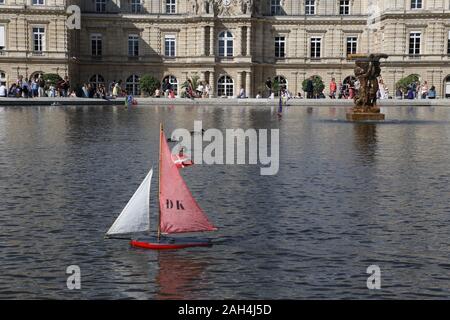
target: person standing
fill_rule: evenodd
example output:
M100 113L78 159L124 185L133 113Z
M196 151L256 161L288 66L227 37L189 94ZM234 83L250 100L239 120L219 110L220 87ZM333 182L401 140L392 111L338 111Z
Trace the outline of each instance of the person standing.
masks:
M85 98L89 98L89 96L88 85L85 83L82 88L83 96Z
M38 86L38 97L44 97L45 93L45 81L40 73L39 76L37 80Z
M23 81L22 82L22 97L25 98L29 98L30 87L29 86L28 80L27 78Z
M210 98L211 87L209 83L210 82L206 82L205 87L205 91L204 98Z
M6 87L4 82L3 82L1 83L0 84L0 97L7 97L7 87Z
M425 81L421 87L421 97L422 99L426 99L428 95L429 90L427 81Z
M204 93L204 87L203 82L199 82L199 83L196 89L197 97L202 98Z
M307 98L308 99L312 99L313 97L314 90L313 77L309 77L311 78L308 78L306 86Z
M64 80L62 84L62 91L63 97L68 97L70 88L70 84L68 76L66 76L65 75Z
M32 81L31 86L32 93L32 97L34 98L39 96L39 86L37 82L37 79L34 78Z
M336 85L335 78L332 78L331 82L330 83L330 95L329 95L331 99L336 99L337 83Z
M268 77L265 83L266 88L268 91L268 96L270 97L272 94L272 82L270 77Z
M379 87L379 99L386 99L387 97L386 92L386 88L384 84L384 82L382 78L380 78L378 83Z
M114 98L118 97L120 89L119 83L117 82L116 82L113 87L112 94L113 98Z

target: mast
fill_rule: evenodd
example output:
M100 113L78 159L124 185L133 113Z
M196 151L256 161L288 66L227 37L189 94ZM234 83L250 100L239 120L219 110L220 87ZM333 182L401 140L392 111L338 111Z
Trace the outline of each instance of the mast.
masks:
M160 200L161 192L161 160L162 154L161 150L162 146L162 139L163 125L164 124L160 123L160 135L159 154L159 161L158 180L158 207L159 211L158 220L158 229L157 236L158 242L160 241L161 233L161 204Z

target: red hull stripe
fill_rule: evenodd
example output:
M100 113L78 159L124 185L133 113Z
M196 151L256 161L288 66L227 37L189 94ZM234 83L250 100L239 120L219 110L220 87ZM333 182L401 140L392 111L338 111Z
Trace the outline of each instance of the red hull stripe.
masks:
M179 243L177 244L173 243L173 244L155 243L141 242L133 240L132 239L131 244L134 247L152 250L173 250L189 248L196 247L210 247L211 243L206 242L190 243Z

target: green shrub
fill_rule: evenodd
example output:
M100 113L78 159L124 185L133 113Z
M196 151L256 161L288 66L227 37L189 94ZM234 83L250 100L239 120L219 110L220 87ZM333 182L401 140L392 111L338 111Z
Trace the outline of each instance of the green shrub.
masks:
M156 90L156 89L160 88L161 84L160 84L159 80L152 76L153 75L145 74L147 75L143 75L140 79L140 87L141 91L148 94L152 96Z
M401 89L404 91L406 91L409 86L414 82L420 81L419 80L419 75L415 74L412 74L408 76L401 79L396 83L396 87Z
M315 96L323 92L325 86L321 77L316 75L314 77L313 75L313 80L314 94ZM308 79L305 79L302 84L303 91L306 91Z
M51 85L56 86L57 83L63 79L57 74L47 73L49 74L43 74L43 79L46 83L47 84Z

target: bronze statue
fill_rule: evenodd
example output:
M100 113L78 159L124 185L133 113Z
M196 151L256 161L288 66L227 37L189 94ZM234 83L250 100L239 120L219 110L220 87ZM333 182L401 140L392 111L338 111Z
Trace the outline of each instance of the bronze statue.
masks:
M382 58L388 58L388 55L384 54L371 54L366 58L356 59L355 75L360 84L360 88L354 99L355 104L354 113L380 113L380 109L377 105L377 93L379 88L378 79L381 73L380 60Z

